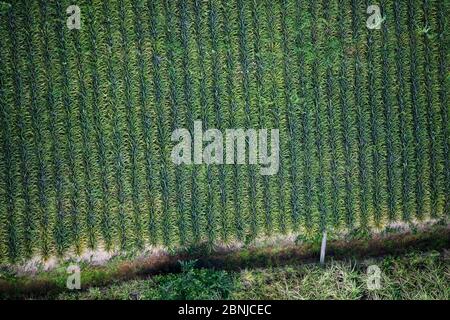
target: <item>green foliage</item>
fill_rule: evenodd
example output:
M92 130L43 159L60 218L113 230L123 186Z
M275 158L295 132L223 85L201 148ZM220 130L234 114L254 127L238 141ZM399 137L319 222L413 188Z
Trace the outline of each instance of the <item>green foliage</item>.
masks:
M430 207L430 215L433 217L437 217L438 203L438 174L437 151L437 137L435 133L437 130L435 115L433 95L433 91L432 68L433 68L432 55L431 38L428 33L423 33L424 53L424 61L423 68L425 88L427 135L429 143L429 173ZM431 5L429 0L423 0L423 23L427 29L430 28Z
M112 54L112 50L114 43L112 32L111 20L108 15L104 15L102 20L102 26L104 30L106 52L103 53L106 55L106 63L108 87L108 106L112 114L111 118L112 124L112 144L114 175L115 186L117 197L117 217L115 223L118 238L120 246L123 250L126 247L127 241L125 214L125 200L123 176L124 165L123 146L123 136L122 121L118 107L118 86L117 77L115 69L115 60ZM110 1L102 1L102 12L110 12Z
M418 64L417 39L415 29L416 27L414 22L415 4L413 0L408 0L407 5L407 16L409 41L410 69L409 67L411 83L410 84L410 95L412 111L413 125L413 132L415 164L415 197L416 203L415 210L416 218L423 218L424 202L424 185L423 181L424 169L424 153L422 121L422 114L420 109L419 93Z
M205 60L206 58L206 50L203 35L203 20L202 16L203 12L202 8L202 4L200 0L195 0L193 5L194 17L194 33L198 58L199 86L198 90L199 94L200 118L205 129L208 128L209 122L209 106L207 92L207 77ZM211 166L206 166L206 189L205 193L206 201L205 206L206 228L207 241L211 244L215 242L215 231L214 188L213 174Z
M38 90L36 62L36 53L34 49L33 34L33 27L32 6L26 3L22 3L25 12L22 13L24 17L24 30L25 34L24 43L25 54L27 62L26 67L27 72L26 74L29 92L29 105L31 117L31 125L33 132L33 142L36 161L37 174L36 178L37 184L38 212L39 228L41 240L40 243L42 256L47 257L49 253L49 237L48 233L49 223L49 218L47 192L47 171L44 153L45 149L43 145L44 133L43 131L44 127L42 120L42 112L40 104L38 100Z
M277 28L276 19L274 11L275 4L270 1L264 1L264 7L266 14L266 19L267 23L265 28L268 39L267 49L267 63L268 75L267 77L270 84L268 90L269 91L267 105L268 112L271 116L272 124L274 128L280 128L281 122L281 110L279 107L279 94L278 90L276 68L277 70L276 34L272 30L273 28ZM279 161L280 165L276 180L276 198L278 213L277 218L278 228L282 233L286 233L287 228L284 187L285 189L285 176L282 156ZM282 143L280 146L280 154L283 149Z
M171 112L172 121L171 122L171 129L175 130L180 127L180 114L178 93L177 72L176 67L175 44L174 33L171 31L175 28L172 14L173 10L170 1L164 1L163 7L164 7L166 38L167 38L166 45L166 52L168 61L169 93L169 101ZM175 176L174 183L178 221L179 236L181 245L186 244L186 240L185 213L185 209L183 193L184 189L184 174L178 165L175 169ZM167 189L165 198L167 202L169 201L168 196L169 190Z
M190 60L192 55L190 47L190 35L188 31L189 18L187 1L183 0L179 0L180 22L180 34L182 46L182 64L183 86L183 93L186 121L185 121L191 135L193 135L194 122L197 116L194 108L191 64ZM198 172L198 167L194 166L191 171L190 196L191 203L190 208L190 213L192 232L192 243L198 243L200 239L200 208Z
M228 1L224 0L222 1L223 11L223 31L225 40L226 60L226 88L228 111L229 112L228 123L229 127L233 128L237 127L236 117L237 105L235 94L235 65L234 50L232 45L233 37L232 39L231 20L231 9ZM232 186L233 192L234 216L234 226L236 238L243 241L244 235L244 223L242 217L241 194L241 185L239 181L240 171L239 166L233 166Z
M312 23L311 28L311 44L313 49L316 53L314 59L312 59L311 74L311 83L313 94L313 99L314 115L316 156L318 167L316 180L317 182L317 193L319 216L319 227L321 231L326 230L327 217L328 213L326 198L325 182L324 163L325 154L324 145L324 134L326 130L323 125L322 119L323 115L321 108L322 104L322 96L320 88L322 87L319 60L321 56L318 46L319 37L318 30L317 3L311 0L309 8L310 18Z
M0 260L16 261L38 253L46 256L97 247L137 250L148 244L175 247L207 242L210 247L239 240L250 243L260 236L294 232L310 239L324 230L368 233L372 227L383 227L389 222L449 215L449 152L447 48L445 3L425 0L381 1L383 20L381 30L368 30L365 25L367 2L287 0L279 1L184 1L131 0L82 1L82 30L69 30L66 26L66 1L35 1L29 5L21 0L5 6L0 17L0 115L0 173ZM260 176L257 165L173 165L170 160L170 131L185 127L192 133L195 120L201 120L206 128L275 128L280 130L280 168L275 176Z
M339 64L339 101L341 112L342 134L342 139L345 167L344 179L345 189L344 206L345 204L345 220L348 227L352 229L354 222L353 216L354 212L353 176L352 144L352 130L351 124L353 119L349 109L347 97L348 86L347 77L347 62L345 56L346 51L345 34L346 27L343 13L339 12L338 30L339 34L341 60ZM343 2L340 0L338 4L339 8L343 9Z
M64 224L65 211L64 204L64 194L65 184L62 171L63 167L62 158L60 154L61 144L59 140L58 133L60 129L59 123L60 115L58 118L55 93L54 91L55 87L54 78L53 60L54 58L50 49L51 43L51 27L48 22L51 9L45 1L40 4L41 23L40 28L42 35L42 48L45 72L45 80L47 88L45 98L48 117L48 129L51 139L51 152L53 177L55 192L56 214L55 240L58 254L62 252L64 247L67 236Z
M379 141L380 131L378 111L378 103L376 93L376 81L375 77L377 71L375 62L376 56L376 50L377 44L373 33L368 30L367 33L367 85L368 101L370 112L370 133L372 145L372 191L374 212L373 213L376 226L380 225L381 219L381 205L382 201L381 186L381 154L380 150L381 142ZM367 7L371 4L366 0L365 3Z
M140 206L140 177L138 171L138 151L138 139L136 130L136 121L134 97L132 90L132 76L130 68L130 48L128 32L128 26L126 26L127 13L128 11L123 0L118 0L118 11L120 35L121 35L120 40L122 64L123 87L124 93L124 100L127 128L127 138L129 145L129 155L131 170L129 175L131 187L131 194L133 209L133 233L134 243L136 247L141 248L143 244L142 218Z
M228 273L224 271L217 271L206 269L194 269L195 261L189 261L187 262L180 262L182 270L181 274L177 274L166 276L158 276L152 279L157 286L152 290L150 295L153 299L174 300L194 300L217 299L227 299L229 296L234 286L233 277Z
M248 129L252 127L251 107L250 68L247 27L248 29L245 12L245 5L243 0L237 0L238 22L239 61L242 74L242 87L244 110L244 128ZM249 180L248 191L249 203L248 201L249 209L249 222L250 226L249 233L249 238L256 238L258 232L257 205L257 189L256 191L257 179L254 166L249 165L247 174Z
M368 213L369 209L368 198L369 189L368 176L369 175L367 161L367 138L366 129L367 125L366 116L366 111L363 105L363 90L362 92L363 82L362 78L363 70L361 51L360 37L361 27L361 2L357 0L352 0L351 8L352 16L352 44L355 50L353 62L354 86L354 108L356 111L357 135L358 151L359 195L359 212L362 227L368 227ZM352 213L349 218L348 225L353 225L354 218Z
M404 63L403 59L404 55L401 35L402 31L401 10L399 2L394 2L394 15L395 23L396 45L395 63L396 65L396 81L398 82L397 99L399 123L399 135L401 154L401 177L402 219L406 221L410 221L410 213L411 209L410 198L410 172L409 157L410 139L409 128L407 124L408 119L407 116L405 96L405 86Z
M89 36L88 45L90 54L89 61L92 85L91 99L92 111L93 125L95 132L95 138L97 153L97 162L100 169L98 171L101 184L101 198L102 206L100 224L103 238L106 248L111 248L113 238L112 229L112 220L110 212L111 208L110 193L110 184L108 172L108 162L107 153L108 153L104 122L105 118L101 113L100 96L100 80L99 65L98 38L96 21L92 6L92 0L88 0L90 5L87 13L88 19L88 28Z
M386 188L388 199L388 217L390 221L395 220L396 208L396 201L397 191L395 187L396 182L395 157L396 152L395 147L394 133L397 131L396 123L394 120L395 115L394 114L391 91L391 86L392 80L390 74L391 66L389 52L389 31L386 23L382 23L382 84L383 88L382 93L382 103L384 107L385 134L386 154L386 173L387 177ZM381 2L382 10L387 10L386 1Z
M303 177L304 181L304 203L305 221L311 229L311 221L313 214L313 200L314 194L313 171L313 146L311 120L311 104L306 102L302 105L302 113L301 117L302 129L303 153L303 159L304 173ZM301 91L299 93L299 97L304 101L306 101L307 88L305 72L306 74L305 56L299 49L297 56L299 67L299 82ZM296 23L297 25L307 20L301 6L301 2L298 0L296 7ZM296 43L299 48L306 47L305 33L299 25L298 27Z
M8 22L8 33L11 34L10 41L10 60L12 73L14 94L13 95L12 104L17 112L15 119L17 131L15 133L18 137L19 148L18 148L20 164L21 195L24 202L22 219L21 224L21 240L25 257L30 257L33 250L32 238L35 227L32 214L31 183L31 168L29 150L28 144L26 142L26 137L28 126L26 126L24 117L25 115L23 104L23 80L20 73L20 67L19 63L20 59L18 51L19 47L19 41L17 31L16 11L12 8L8 12L7 18ZM18 249L15 238L15 228L12 224L20 222L13 222L13 214L9 212L9 224L11 228L8 242L10 251L8 253L10 259L13 260L18 257Z
M12 5L9 3L2 1L0 1L0 13L2 13L6 12L11 9Z
M159 148L162 155L160 158L160 182L163 201L162 208L162 234L163 242L167 247L170 243L170 226L169 207L170 205L168 201L169 197L168 180L169 180L168 163L167 157L165 155L168 151L167 144L166 146L167 135L165 127L165 115L163 103L163 98L161 72L161 60L159 43L158 39L159 35L158 24L158 13L155 1L148 1L148 9L150 17L150 32L152 47L152 57L154 96L154 101L156 110L157 130L157 139Z
M145 37L143 25L142 12L144 9L144 4L140 1L133 1L132 5L134 17L134 24L136 36L137 62L138 66L139 88L139 100L141 111L141 117L143 132L143 144L145 160L146 184L145 183L146 193L146 202L148 202L149 218L148 216L149 233L149 237L152 244L155 244L157 239L156 230L156 223L155 184L153 180L155 176L154 161L154 157L152 147L152 139L153 133L149 111L149 88L148 81L145 70L147 65L144 56L144 45Z
M445 193L444 212L450 213L450 158L449 153L450 145L448 113L447 94L448 80L446 80L446 64L448 53L446 49L445 26L445 13L444 11L445 7L443 2L437 1L437 10L438 19L437 23L438 43L439 54L438 55L438 66L439 92L440 111L442 124L441 125L441 133L443 152L443 175L444 177L443 182Z
M290 164L289 168L291 188L290 196L291 202L291 217L293 225L293 229L297 230L299 226L299 203L298 199L299 195L297 172L298 165L297 144L298 135L297 122L293 120L296 118L295 112L296 106L293 98L296 93L293 82L292 73L290 66L292 62L291 51L289 46L288 21L288 9L289 9L287 1L282 1L280 12L281 40L282 54L283 58L282 62L283 78L283 88L285 104L285 112L289 150Z
M82 47L83 43L79 33L72 33L72 41L75 53L76 74L78 90L76 94L76 98L78 110L78 122L81 128L81 137L82 143L81 150L82 164L84 179L83 190L85 195L86 207L85 219L86 223L87 238L88 248L94 248L97 240L95 230L96 226L95 215L96 217L95 206L95 201L93 191L92 156L91 147L91 124L88 112L88 97L85 68L85 63L82 51ZM78 220L78 217L73 218Z
M428 300L449 300L448 279L448 259L441 253L432 251L430 252L414 252L401 256L388 256L381 259L373 259L362 261L331 261L324 266L312 264L297 266L289 266L268 268L246 269L239 272L226 272L218 270L194 269L191 262L184 265L184 273L157 276L150 279L142 279L119 283L106 287L94 287L83 292L68 292L60 294L56 299L121 299L125 300L134 299L150 300L159 299L242 299L246 300L275 299L345 299ZM367 267L375 264L382 270L379 289L369 290L367 286ZM93 279L94 273L86 276ZM5 277L11 276L5 273Z
M9 260L16 261L19 251L18 237L16 228L15 205L15 182L13 176L14 169L13 154L13 142L11 113L6 102L5 84L2 76L0 79L0 111L2 122L1 124L2 132L1 136L3 141L2 147L4 175L5 200L4 200L6 212L6 233ZM6 71L5 67L3 50L0 50L0 70L4 75ZM0 44L2 48L5 48L3 39L0 39Z
M210 0L208 3L209 17L208 17L211 41L212 56L211 63L213 83L212 86L212 90L215 119L214 124L215 128L222 130L224 129L224 119L221 95L223 90L221 86L220 75L221 72L220 67L220 61L219 40L218 35L219 31L218 10L216 1ZM219 177L218 177L220 189L220 221L221 239L226 242L229 238L228 225L227 218L228 220L227 207L227 193L226 170L225 165L220 165L219 170Z
M328 64L326 71L326 110L328 129L330 154L331 186L331 205L332 225L339 225L340 213L340 208L339 199L340 195L339 166L340 156L338 152L338 133L340 126L336 114L336 109L334 98L334 88L335 84L334 73L332 64ZM339 52L338 43L332 42L330 41L323 51L326 57L331 57ZM325 21L331 21L331 9L329 1L323 1L323 5L322 7ZM332 38L332 30L331 25L327 25L325 31L324 36L328 38ZM325 229L326 221L321 218L321 229ZM325 218L324 214L322 217Z

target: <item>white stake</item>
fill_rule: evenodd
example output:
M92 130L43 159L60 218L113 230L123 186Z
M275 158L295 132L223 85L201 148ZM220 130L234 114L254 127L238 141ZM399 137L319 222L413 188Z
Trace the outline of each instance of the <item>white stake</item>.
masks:
M324 264L325 260L326 243L327 239L327 234L325 230L323 233L323 236L321 246L320 260L320 264Z

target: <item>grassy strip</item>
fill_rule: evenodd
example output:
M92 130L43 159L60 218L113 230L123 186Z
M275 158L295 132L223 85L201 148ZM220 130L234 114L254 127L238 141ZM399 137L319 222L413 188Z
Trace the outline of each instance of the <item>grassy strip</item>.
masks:
M106 288L92 288L85 292L69 292L59 295L56 299L84 299L153 300L206 300L210 299L279 300L308 299L321 300L325 299L354 300L449 300L448 281L448 256L444 253L431 251L429 252L414 252L401 256L390 256L379 259L348 261L331 261L324 266L316 264L244 270L237 272L194 268L193 263L184 263L180 274L161 275L149 279L135 280L111 285ZM372 265L378 265L381 271L379 280L380 288L373 290L367 285L371 278L367 268Z
M82 290L92 287L109 285L115 282L135 279L167 273L177 273L182 271L179 261L186 261L195 260L195 268L208 268L219 270L237 271L252 268L261 268L299 265L318 261L320 249L320 243L310 244L281 246L256 247L234 251L220 251L210 252L208 245L196 247L172 255L162 254L146 259L133 262L114 262L102 267L87 267L82 274ZM450 231L449 226L435 226L417 233L411 232L381 236L377 236L370 240L364 239L347 241L343 240L328 241L327 250L327 257L337 260L360 259L365 259L390 255L401 255L413 251L443 250L449 247ZM37 298L41 296L52 297L67 290L65 286L67 275L64 268L40 274L32 278L14 276L0 280L0 298Z

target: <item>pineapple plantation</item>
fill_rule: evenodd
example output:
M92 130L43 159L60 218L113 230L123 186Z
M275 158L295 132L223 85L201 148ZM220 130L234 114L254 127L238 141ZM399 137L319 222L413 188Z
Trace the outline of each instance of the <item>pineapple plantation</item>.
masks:
M0 1L0 8L0 262L17 262L36 256L63 256L69 252L82 253L85 249L132 250L151 245L174 248L206 243L210 245L233 243L286 234L310 237L347 232L380 230L390 223L448 218L450 197L448 26L449 4L442 0L329 1L283 0L152 0ZM201 121L205 129L279 129L279 171L273 175L261 175L257 164L176 165L171 161L172 131L183 127L192 132L195 121ZM378 27L369 29L367 8L375 3L383 15ZM80 28L71 28L71 14L79 14ZM71 5L78 5L79 10L65 10Z

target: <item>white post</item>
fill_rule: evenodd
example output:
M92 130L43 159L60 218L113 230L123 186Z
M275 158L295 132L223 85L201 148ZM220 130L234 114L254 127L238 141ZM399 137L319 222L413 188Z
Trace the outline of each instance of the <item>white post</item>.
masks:
M325 260L326 243L327 239L327 235L326 231L324 231L321 245L320 260L320 264L324 264Z

